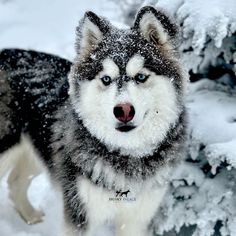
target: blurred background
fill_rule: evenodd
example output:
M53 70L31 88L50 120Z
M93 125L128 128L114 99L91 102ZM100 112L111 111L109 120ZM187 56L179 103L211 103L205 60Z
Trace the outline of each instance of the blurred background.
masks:
M66 0L33 0L0 0L0 50L4 48L20 48L37 50L55 54L72 61L75 55L74 50L75 28L86 10L90 10L109 19L116 27L126 27L131 26L137 11L143 5L153 5L166 11L180 26L180 38L176 48L180 53L180 57L190 76L190 83L188 91L187 104L189 116L189 133L188 152L184 162L172 179L170 189L154 222L156 229L156 235L173 236L177 235L186 236L230 236L236 236L236 76L236 0L118 0ZM29 196L34 205L45 212L44 222L31 226L26 225L17 214L8 198L8 193L5 176L0 182L0 236L58 236L62 209L61 202L48 180L46 174L42 174L34 180L29 192ZM97 234L100 235L109 235L109 228Z

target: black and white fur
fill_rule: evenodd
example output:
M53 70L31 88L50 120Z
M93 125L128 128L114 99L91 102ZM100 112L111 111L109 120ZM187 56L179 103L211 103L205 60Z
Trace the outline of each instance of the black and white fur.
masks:
M164 13L151 7L144 7L139 12L132 28L127 30L121 30L114 27L106 20L91 12L87 12L77 28L77 35L76 44L77 56L68 75L69 81L69 90L67 76L69 63L54 57L54 61L46 60L44 54L39 54L44 58L40 64L40 59L34 60L24 72L22 79L21 72L17 68L15 72L8 73L6 68L2 69L1 83L5 86L6 93L2 96L0 105L7 111L1 114L0 135L1 152L3 152L19 141L23 134L31 139L36 151L42 158L52 176L59 184L63 193L65 226L62 235L72 236L79 235L93 235L99 226L107 223L115 225L115 235L143 236L152 233L151 222L161 202L167 188L169 175L183 155L185 143L186 121L184 98L187 78L177 57L174 44L178 32L177 28ZM120 124L114 114L114 106L126 103L132 104L136 113L131 121L122 125L132 127L124 132L119 131ZM129 195L135 197L136 201L130 202L122 202L109 201L118 190L123 192L129 190ZM138 74L145 75L148 79L143 83L136 80ZM109 85L104 85L101 79L105 76L111 78ZM15 60L21 65L20 59ZM56 75L60 71L62 75ZM11 140L10 144L5 140Z
M68 95L68 87L67 75L70 69L71 63L56 56L38 52L13 49L0 51L0 178L10 170L8 179L9 195L13 202L14 206L25 221L29 224L33 224L42 221L43 213L32 206L27 197L27 190L33 178L42 172L41 159L51 172L52 168L52 150L50 146L50 140L52 135L51 126L54 121L53 113L57 110L59 105L67 99Z

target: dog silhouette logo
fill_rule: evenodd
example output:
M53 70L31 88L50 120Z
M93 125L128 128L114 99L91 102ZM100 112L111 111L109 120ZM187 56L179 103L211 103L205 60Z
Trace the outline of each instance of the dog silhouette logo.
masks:
M128 193L130 193L130 190L124 191L122 192L121 190L117 190L119 191L116 191L116 197L125 197L123 196L128 197Z
M120 195L122 198L123 196L127 197L127 196L130 191L131 190L126 190L128 191L121 192Z

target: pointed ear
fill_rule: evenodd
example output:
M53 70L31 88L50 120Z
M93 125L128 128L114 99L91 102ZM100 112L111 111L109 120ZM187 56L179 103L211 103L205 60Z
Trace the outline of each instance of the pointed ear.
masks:
M76 30L77 37L76 40L76 50L78 55L80 59L85 59L98 45L102 40L105 34L108 30L108 26L107 22L99 17L94 13L90 11L86 12L84 16Z
M146 7L141 8L136 17L133 28L139 32L144 37L149 41L155 44L156 45L161 45L165 46L169 49L173 47L172 43L173 39L175 39L178 33L178 29L177 25L172 22L171 21L168 16L161 11L157 10L153 7L149 6L144 6Z

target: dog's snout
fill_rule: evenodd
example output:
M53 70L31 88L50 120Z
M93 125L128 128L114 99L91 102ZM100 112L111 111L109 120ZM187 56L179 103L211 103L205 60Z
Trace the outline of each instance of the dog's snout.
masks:
M127 103L121 103L123 104L119 104L115 106L113 112L116 118L120 121L124 123L126 123L132 120L135 114L135 110L133 106L131 104Z

